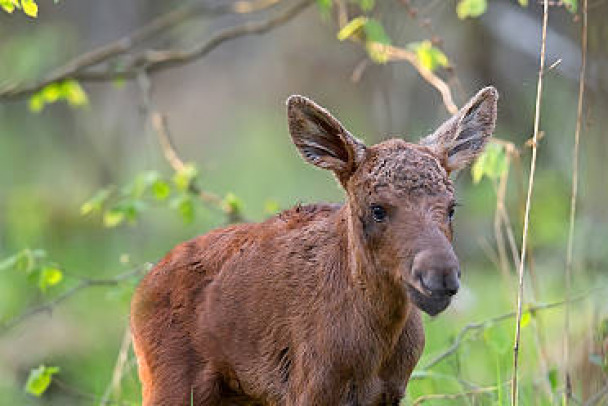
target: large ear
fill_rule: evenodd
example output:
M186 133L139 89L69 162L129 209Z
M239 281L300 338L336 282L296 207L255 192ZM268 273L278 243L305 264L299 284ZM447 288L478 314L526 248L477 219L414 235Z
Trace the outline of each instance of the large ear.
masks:
M480 91L457 113L443 124L432 134L421 140L420 144L427 146L444 159L447 172L461 169L472 162L482 151L494 129L497 113L498 91L493 87L486 87Z
M288 111L288 124L292 140L305 160L318 167L334 171L343 186L364 158L366 149L365 145L350 134L328 111L316 104L311 100L302 96L294 95L289 97L287 101Z

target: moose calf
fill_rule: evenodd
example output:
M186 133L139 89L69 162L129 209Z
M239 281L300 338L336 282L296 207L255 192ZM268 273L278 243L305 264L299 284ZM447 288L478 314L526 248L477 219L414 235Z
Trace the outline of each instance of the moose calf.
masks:
M177 246L143 279L134 296L131 311L131 326L145 405L397 405L424 347L424 333L419 309L433 316L443 311L459 288L460 265L451 245L455 195L449 173L469 165L483 149L495 126L498 94L492 86L481 90L466 106L418 144L393 139L368 147L349 133L330 113L303 96L292 96L287 100L289 129L293 141L303 158L314 165L332 171L347 194L345 205L318 204L291 208L261 223L235 225L215 230Z

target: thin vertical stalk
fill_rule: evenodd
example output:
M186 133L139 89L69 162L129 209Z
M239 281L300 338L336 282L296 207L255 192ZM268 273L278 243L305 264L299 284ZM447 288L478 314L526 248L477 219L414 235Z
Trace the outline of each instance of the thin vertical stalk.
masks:
M542 88L545 65L546 43L546 37L548 21L548 14L549 0L545 0L543 8L540 65L538 75L533 138L532 143L532 154L524 218L524 226L522 238L522 250L518 272L519 276L517 298L516 327L513 351L513 375L511 391L512 396L511 403L514 406L518 404L518 368L521 326L524 274L524 268L526 259L528 231L529 227L529 218L536 166L538 134L539 134L540 112L542 93Z
M564 404L568 405L572 397L572 385L569 367L570 361L569 357L570 337L570 307L573 252L574 228L578 188L578 170L580 135L581 130L584 96L586 63L587 51L587 0L582 0L581 59L581 63L579 77L579 85L577 115L574 141L572 175L572 185L570 205L570 212L565 273L565 294L566 298L564 328L564 346L563 350L564 358L564 376L565 384L564 399Z

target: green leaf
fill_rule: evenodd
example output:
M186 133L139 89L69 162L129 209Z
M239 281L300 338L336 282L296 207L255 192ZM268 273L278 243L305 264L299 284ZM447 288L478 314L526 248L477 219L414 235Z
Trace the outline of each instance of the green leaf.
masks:
M96 192L96 194L90 199L81 205L80 210L81 215L87 215L94 212L98 212L102 210L104 203L107 201L111 194L111 190L107 187Z
M47 367L41 364L39 367L31 370L25 385L25 391L35 396L40 397L47 389L51 383L52 379L52 376L60 372L60 368L56 367Z
M557 368L551 368L548 372L547 374L547 378L550 384L551 388L551 389L554 393L557 388L558 382L558 372Z
M37 93L37 94L32 95L29 100L28 106L29 110L35 113L41 112L45 104L44 99L42 95Z
M14 2L14 0L0 0L0 7L1 7L8 13L13 13L16 7L16 5Z
M25 14L31 17L36 18L38 14L38 7L34 0L21 0L22 9Z
M370 11L374 8L375 4L375 0L359 0L359 5L361 8L361 10L365 12Z
M191 183L198 175L198 170L194 164L190 163L185 164L183 168L176 172L173 178L173 182L179 191L185 191L189 188Z
M225 197L223 201L223 206L227 208L230 212L235 213L237 213L241 211L243 207L243 203L242 202L237 196L232 193L228 193Z
M562 0L563 3L567 10L574 14L577 12L578 6L578 1L576 0Z
M531 319L531 315L530 312L526 312L522 314L521 321L521 325L520 323L521 328L523 328L530 324Z
M158 179L152 186L152 190L154 195L157 200L161 201L165 200L169 197L170 193L170 188L169 184L166 181Z
M518 0L518 3L523 7L527 7L528 5L528 0Z
M472 166L471 170L473 182L477 183L485 176L491 179L497 179L505 173L508 168L506 153L502 145L495 143L489 143L486 147L485 151L480 155Z
M64 97L67 101L69 105L74 107L83 106L88 104L88 98L85 92L81 86L77 81L73 80L67 80L62 83L62 93Z
M487 0L460 0L455 11L460 19L464 19L470 17L474 18L480 16L486 12L487 6Z
M367 25L368 19L367 17L359 16L348 22L337 34L337 40L343 41L355 35L360 33L362 29Z
M421 64L423 66L427 69L433 71L440 67L447 67L449 63L447 57L440 49L433 46L431 41L426 40L419 42L415 42L408 45L408 48L415 52L417 57Z
M125 214L122 210L114 208L109 210L105 212L103 218L103 222L104 226L110 228L115 227L121 224L125 219Z
M386 45L390 45L391 41L385 31L383 26L378 20L369 18L366 22L364 26L364 30L366 35L366 40L369 42L373 42L382 44Z
M332 6L332 0L316 0L316 2L322 16L324 17L328 17L330 12L331 12Z
M181 216L184 223L190 223L194 220L194 216L195 212L194 205L192 198L187 194L182 194L176 198L171 202L171 206L175 208Z
M39 276L38 286L42 292L46 292L48 288L56 285L60 283L63 279L63 273L59 268L53 267L48 266L43 268L42 269Z

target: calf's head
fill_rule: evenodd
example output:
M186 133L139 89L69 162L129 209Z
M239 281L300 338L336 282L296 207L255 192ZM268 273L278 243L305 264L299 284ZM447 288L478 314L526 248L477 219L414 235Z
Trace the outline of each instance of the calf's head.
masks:
M310 100L301 96L291 96L288 100L288 118L291 137L304 159L316 166L333 171L346 192L349 218L349 238L359 260L372 265L373 272L379 272L406 287L414 304L430 315L436 315L448 306L452 297L459 289L460 266L452 247L452 222L455 206L454 188L449 176L451 172L467 166L480 154L494 129L498 94L492 86L480 91L457 113L443 124L432 134L424 138L416 145L399 139L393 139L368 147L349 133L330 113Z

